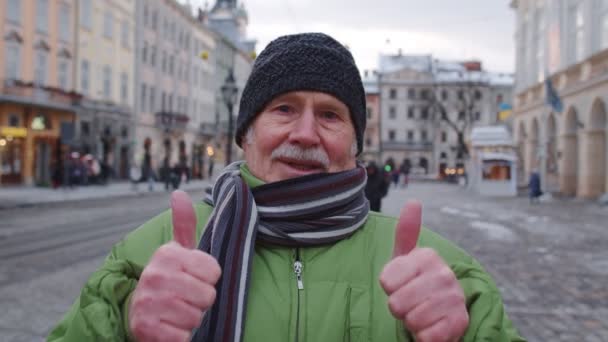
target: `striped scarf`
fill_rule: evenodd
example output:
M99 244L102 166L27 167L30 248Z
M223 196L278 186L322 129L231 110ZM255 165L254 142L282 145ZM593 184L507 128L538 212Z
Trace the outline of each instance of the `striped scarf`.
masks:
M228 166L218 178L213 188L212 197L206 199L214 208L197 249L207 252L217 259L222 269L222 275L216 286L216 301L207 313L191 341L238 342L242 340L253 250L256 241L290 247L316 246L336 242L351 235L366 222L370 205L364 195L366 179L365 168L360 165L353 169L337 173L315 174L262 185L251 189L240 176L240 167L243 162L239 161Z

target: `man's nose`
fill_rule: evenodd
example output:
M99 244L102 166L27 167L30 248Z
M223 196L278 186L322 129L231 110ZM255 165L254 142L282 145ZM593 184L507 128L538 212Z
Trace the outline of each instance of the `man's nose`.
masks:
M317 123L313 109L306 109L299 117L292 130L289 135L289 141L294 144L297 144L304 147L308 147L318 145L320 142L320 140Z

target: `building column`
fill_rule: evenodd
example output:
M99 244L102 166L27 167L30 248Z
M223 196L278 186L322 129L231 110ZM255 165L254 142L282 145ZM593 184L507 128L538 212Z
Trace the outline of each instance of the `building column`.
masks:
M578 191L578 196L585 198L594 198L598 197L605 192L606 156L605 135L604 130L587 130L583 135L582 146L583 155L581 157L581 174L579 178Z
M578 142L577 135L572 133L561 135L563 152L560 161L559 171L560 169L559 178L560 190L565 195L574 196L577 192L577 178L579 161L578 160Z

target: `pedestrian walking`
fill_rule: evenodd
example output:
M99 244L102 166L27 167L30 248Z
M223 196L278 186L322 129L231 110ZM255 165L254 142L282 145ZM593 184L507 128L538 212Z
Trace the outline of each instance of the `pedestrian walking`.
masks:
M373 211L380 212L382 199L387 195L390 182L385 175L384 170L378 167L375 162L372 161L368 163L366 168L367 174L368 179L367 180L365 191L366 196L369 201L370 205L370 209Z
M528 184L529 192L530 204L539 203L540 201L540 197L543 193L541 189L541 181L539 172L537 170L533 170L530 175L529 181Z

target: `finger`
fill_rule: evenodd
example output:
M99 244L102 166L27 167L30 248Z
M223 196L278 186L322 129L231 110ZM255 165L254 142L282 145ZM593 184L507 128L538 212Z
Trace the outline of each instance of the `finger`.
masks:
M407 254L416 247L420 231L421 223L421 203L417 201L408 201L401 210L399 220L396 227L394 248L393 253L393 257Z
M177 190L172 193L171 198L173 233L174 240L179 243L182 247L190 249L195 248L196 225L197 221L192 202L188 194L181 190Z
M185 272L202 281L211 285L215 285L221 276L222 271L220 265L214 257L204 252L197 250L193 250L188 253L189 257L182 259L182 265L184 272Z
M158 301L159 316L161 320L172 326L186 331L190 331L200 325L203 315L203 310L197 307L183 301L168 297L167 300Z
M437 263L439 260L436 252L428 248L419 248L410 253L410 254L398 257L390 261L384 268L380 276L380 281L382 286L388 295L390 295L397 290L413 280L425 271L428 272L431 270L442 265Z
M420 332L431 327L433 325L445 317L448 317L452 312L457 313L452 309L456 308L460 308L460 304L456 304L454 299L441 297L433 297L418 305L405 315L403 322L407 329L412 332Z
M181 273L174 275L173 279L170 284L166 284L166 288L171 289L170 292L186 302L201 309L206 309L210 307L215 300L216 292L214 285L203 282L196 278L182 271Z
M157 336L155 336L153 341L167 341L186 342L190 341L191 335L191 330L186 330L178 328L167 322L161 321L159 324L159 332Z
M440 342L457 341L462 333L458 334L459 336L454 336L455 332L451 331L448 320L444 318L434 324L430 327L416 334L415 335L417 342Z

